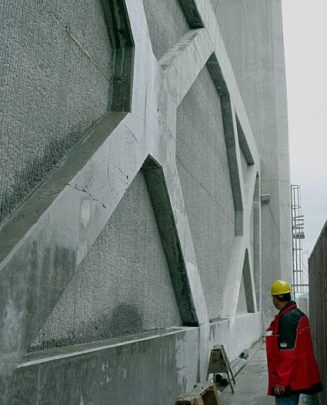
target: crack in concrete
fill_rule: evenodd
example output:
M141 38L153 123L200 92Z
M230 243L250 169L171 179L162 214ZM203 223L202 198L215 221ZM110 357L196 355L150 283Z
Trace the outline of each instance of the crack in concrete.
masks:
M85 194L89 197L91 201L97 202L101 204L103 208L107 208L107 207L104 203L100 201L91 194L87 189L87 187L79 187L77 184L73 185L69 183L66 184L66 185L80 192Z

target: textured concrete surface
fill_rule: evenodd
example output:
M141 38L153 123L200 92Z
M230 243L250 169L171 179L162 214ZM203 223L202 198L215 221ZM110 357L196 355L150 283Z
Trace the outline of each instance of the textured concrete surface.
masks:
M204 326L200 328L171 328L111 339L30 353L26 354L12 377L0 377L0 403L25 405L62 404L90 404L105 405L115 401L119 404L128 403L132 398L136 405L162 405L173 404L176 396L193 388L194 381L198 381L205 373L208 357L202 350L203 344L208 338ZM260 330L260 317L246 316L237 318L233 327L227 319L210 326L210 347L220 343L224 343L228 354L232 359L239 355L243 344L253 344L252 329ZM244 334L244 343L236 338L244 329L247 324L247 330Z
M8 405L15 404L20 405L67 404L90 404L105 405L113 403L120 404L128 404L132 399L135 405L148 405L155 404L162 405L173 404L176 397L179 393L191 388L193 382L197 379L199 355L199 346L198 333L196 329L185 331L175 330L157 331L155 335L130 336L126 339L109 340L86 345L71 346L68 351L60 349L38 353L28 355L11 379L0 377L0 403ZM180 373L181 368L185 373Z
M270 194L270 203L262 207L262 262L264 267L263 276L263 291L264 327L268 324L273 312L269 307L269 289L274 279L285 278L291 282L291 252L290 217L290 197L289 188L290 178L287 119L286 84L282 22L281 11L281 1L259 0L248 1L244 0L210 0L215 9L221 30L241 94L245 103L246 109L261 157L262 168L261 177L261 192Z
M36 188L63 159L84 136L86 131L108 111L118 106L129 105L130 94L128 90L131 72L130 58L123 49L119 50L121 40L113 33L112 17L103 0L93 0L86 2L79 0L70 0L61 4L56 1L43 2L39 1L32 6L20 0L14 4L8 0L1 3L2 24L0 29L1 47L0 89L2 96L0 102L1 117L0 130L1 137L0 160L0 223L5 220L32 190ZM125 90L126 94L120 95L115 84L118 77L120 80L119 87ZM124 38L124 46L129 47L128 32L119 35Z
M219 96L207 68L204 68L178 108L177 117L177 141L176 148L178 172L180 176L184 199L192 233L201 279L206 292L206 300L210 319L221 317L221 304L223 287L225 283L225 270L227 266L235 236L235 218L233 198L226 149Z
M259 177L257 176L255 185L255 189L253 195L253 206L250 219L251 225L251 231L250 235L253 269L254 278L255 290L257 305L258 310L262 311L262 269L261 246L261 241L262 237L261 228L261 215L260 188L260 184Z
M36 2L33 7L24 1L4 1L1 5L2 21L0 31L0 37L3 45L0 52L1 66L0 70L1 86L0 108L2 117L0 126L1 138L0 161L0 221L4 219L14 208L48 173L69 151L78 142L85 131L106 112L111 103L112 91L111 78L113 70L113 53L100 0L93 0L87 3L77 0L71 0L59 5L58 1Z
M239 314L233 319L223 319L210 323L209 336L209 347L212 347L218 344L223 344L230 360L231 361L238 357L245 348L249 348L260 339L261 317L259 312L254 314L248 313ZM253 336L258 336L258 338L254 340Z
M323 392L319 394L322 405L327 402L327 351L321 349L326 348L327 342L327 258L327 221L325 223L310 255L308 263L309 267L309 281L310 287L309 300L310 322L314 347L322 382L325 388Z
M167 405L178 391L190 389L196 381L205 378L209 352L213 345L223 342L232 360L260 338L262 321L258 308L261 297L261 209L258 201L261 188L261 160L244 103L210 1L202 0L150 3L145 14L143 0L108 0L112 20L106 20L115 55L112 110L130 113L107 112L91 129L83 140L25 201L0 231L0 350L1 400L26 404L26 397L40 402L50 391L49 403L54 404L65 392L76 403L104 403L109 399L117 403L157 403L157 398ZM42 348L44 331L51 345L118 335L114 352L106 345L92 354L69 344L54 355L45 350L24 356L32 344ZM159 180L149 178L144 166L150 159L160 171ZM154 312L141 291L147 284L154 288ZM158 32L149 36L149 27L161 12L170 24L158 23ZM170 337L168 325L181 324L194 326ZM236 314L240 299L244 310L244 295L248 313ZM115 286L131 280L137 284L128 283L120 295ZM153 54L151 40L158 52L165 52L159 59ZM124 338L131 330L140 331L137 337ZM113 375L97 376L113 366ZM167 311L162 323L154 314L163 312ZM165 327L165 331L145 331L149 328ZM110 353L107 364L102 362L108 349ZM115 304L123 304L115 317ZM271 142L272 154L276 153L276 144ZM132 79L131 74L131 55L134 55ZM184 173L179 172L184 159ZM122 18L126 10L129 20ZM135 48L129 35L132 31ZM114 270L113 278L106 273ZM70 379L72 390L67 393ZM90 327L90 317L96 323Z
M190 28L188 23L178 1L179 0L167 0L159 2L155 0L143 0L144 8L147 20L153 51L157 59L159 59L174 45L175 45Z
M76 272L45 324L32 344L33 349L72 344L103 339L150 330L161 329L182 324L178 307L165 255L162 246L152 206L143 175L139 173L134 180L112 216ZM89 200L84 200L85 211Z

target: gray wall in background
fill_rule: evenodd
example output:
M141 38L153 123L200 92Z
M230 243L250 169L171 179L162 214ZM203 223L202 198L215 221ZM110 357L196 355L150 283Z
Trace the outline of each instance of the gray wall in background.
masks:
M164 252L162 247L152 206L143 175L139 173L134 180L110 220L85 258L77 272L64 292L44 326L32 344L34 349L71 344L120 336L150 330L182 325L181 319ZM83 242L83 234L80 241Z
M32 3L21 0L14 1L5 0L1 2L0 46L0 109L1 113L0 130L0 222L4 220L29 192L35 188L81 138L85 131L111 107L112 86L110 82L112 74L113 57L101 0L36 1Z
M206 66L202 71L179 107L177 115L177 142L176 147L178 171L180 175L184 199L190 224L201 280L205 289L205 295L210 319L218 318L221 314L223 291L228 263L234 241L235 223L234 207L225 142L220 101L219 96Z
M220 27L245 106L261 157L261 193L270 195L270 204L262 206L262 262L264 270L263 275L264 328L268 325L275 312L271 303L270 292L271 283L276 279L283 278L291 282L292 267L291 262L290 196L289 184L290 179L286 86L281 1L261 0L210 0L215 8Z
M325 388L323 392L319 394L320 403L324 404L327 403L327 393L326 389L327 379L327 355L326 351L327 343L327 261L327 221L323 227L314 247L308 260L309 270L309 279L310 289L309 298L310 320L312 331L312 336L317 360L322 382Z

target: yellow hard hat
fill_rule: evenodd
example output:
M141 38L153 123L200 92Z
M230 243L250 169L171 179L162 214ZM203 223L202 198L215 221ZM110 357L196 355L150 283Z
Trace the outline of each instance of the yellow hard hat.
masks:
M277 280L272 284L271 291L271 295L273 296L277 295L281 295L289 293L291 293L291 288L289 284L285 281L281 280Z

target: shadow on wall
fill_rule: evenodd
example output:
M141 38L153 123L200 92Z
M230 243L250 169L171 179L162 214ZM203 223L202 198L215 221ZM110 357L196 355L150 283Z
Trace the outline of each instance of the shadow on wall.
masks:
M43 156L38 157L28 160L25 168L15 171L12 190L4 194L0 199L0 225L5 219L29 193L37 187L41 182L60 162L65 155L70 153L80 138L80 133L74 132L62 139L52 140L45 148Z
M143 317L138 308L132 305L128 304L122 304L115 307L111 316L108 320L104 319L100 322L100 325L104 325L108 324L108 328L112 331L112 337L117 337L123 335L142 332L143 328Z

